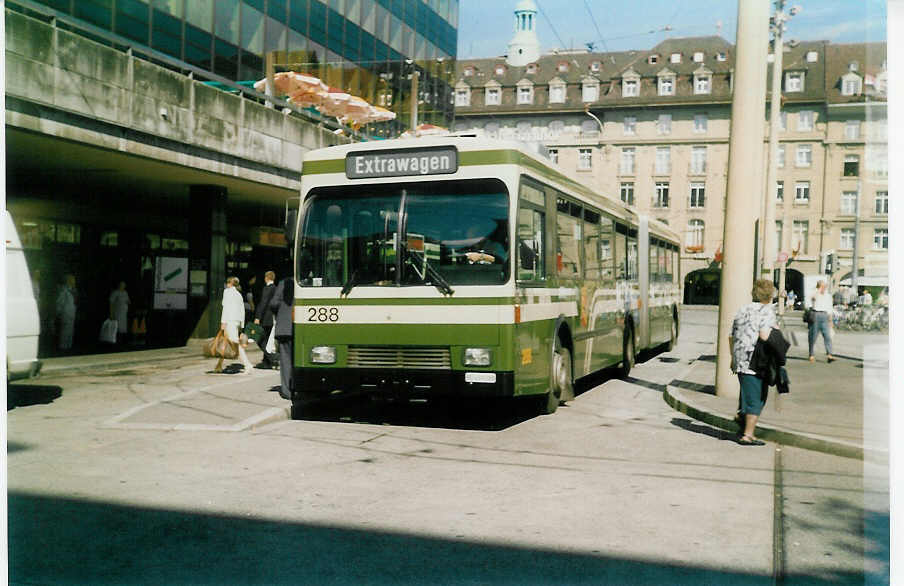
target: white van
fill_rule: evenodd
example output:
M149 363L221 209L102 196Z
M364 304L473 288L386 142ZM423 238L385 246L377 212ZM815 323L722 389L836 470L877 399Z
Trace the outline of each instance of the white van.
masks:
M40 371L42 363L38 359L38 344L40 329L39 313L22 245L10 213L4 211L4 235L6 254L6 346L7 380L30 377L34 376Z

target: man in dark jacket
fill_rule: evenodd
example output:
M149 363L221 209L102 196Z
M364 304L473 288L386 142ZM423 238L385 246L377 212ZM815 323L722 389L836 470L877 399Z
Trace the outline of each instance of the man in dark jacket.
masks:
M275 324L275 336L279 346L280 374L280 394L283 398L291 400L294 385L293 378L293 327L292 310L294 303L294 281L291 276L283 279L276 288L276 293L272 296L269 306L276 315Z
M267 271L264 277L265 281L265 285L262 291L261 299L260 303L256 306L254 323L262 326L263 330L263 335L258 342L258 344L263 353L263 359L255 368L271 369L277 364L276 355L267 352L266 347L272 329L274 324L273 313L270 303L273 298L276 288L275 284L275 273L272 271Z

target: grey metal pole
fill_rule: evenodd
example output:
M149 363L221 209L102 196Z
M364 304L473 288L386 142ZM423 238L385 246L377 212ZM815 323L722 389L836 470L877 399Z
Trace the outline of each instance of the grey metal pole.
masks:
M717 345L716 394L722 396L739 396L738 384L730 369L731 353L729 339L733 317L741 305L751 301L750 294L755 265L753 257L755 226L762 200L760 194L763 150L766 82L765 56L768 48L768 3L758 0L738 0L738 14L736 70L732 108L726 205L723 240L723 258L720 288L719 323Z
M858 180L855 203L855 215L854 236L852 260L851 283L851 288L855 296L859 294L857 290L858 284L859 262L858 263L859 252L860 230L860 220L861 216L860 209L862 181Z
M785 26L784 0L776 0L776 13L773 18L773 59L771 80L770 119L770 125L767 176L765 195L766 199L764 219L764 249L762 269L762 278L772 279L774 263L777 255L777 247L775 223L777 190L777 166L778 136L781 106L781 88L783 65L783 34Z

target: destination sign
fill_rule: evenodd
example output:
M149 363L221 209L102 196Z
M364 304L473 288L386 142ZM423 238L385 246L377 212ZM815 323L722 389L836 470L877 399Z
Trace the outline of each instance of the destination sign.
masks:
M457 150L453 147L439 147L427 149L407 149L403 151L381 151L349 153L346 158L346 176L351 179L445 174L456 173L458 166Z

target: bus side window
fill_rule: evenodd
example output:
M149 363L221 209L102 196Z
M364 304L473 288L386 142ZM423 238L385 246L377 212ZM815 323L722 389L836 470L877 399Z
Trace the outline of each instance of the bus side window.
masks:
M545 270L543 260L545 224L545 214L533 209L523 208L518 211L518 232L517 236L518 246L518 280L535 281L544 280Z
M585 278L592 280L600 280L600 261L599 257L600 247L600 213L585 207L584 212L584 236Z
M557 199L557 238L556 273L561 276L575 278L580 277L582 273L581 256L581 246L583 227L581 220L581 208L577 205L562 198Z
M605 216L601 217L599 249L600 273L601 280L610 287L614 285L615 274L614 259L614 222L609 218Z
M622 224L617 224L616 229L615 240L616 246L614 252L614 256L616 263L616 279L623 280L627 278L626 251L626 227Z
M660 281L659 268L659 244L657 239L651 237L649 240L649 267L650 283L654 283Z

